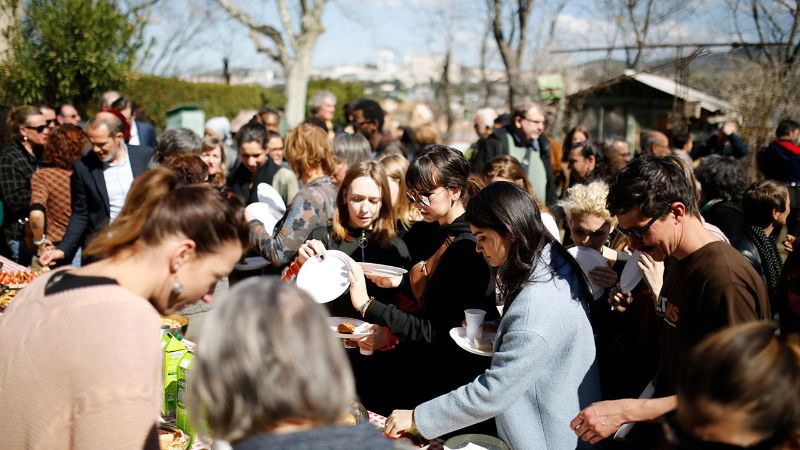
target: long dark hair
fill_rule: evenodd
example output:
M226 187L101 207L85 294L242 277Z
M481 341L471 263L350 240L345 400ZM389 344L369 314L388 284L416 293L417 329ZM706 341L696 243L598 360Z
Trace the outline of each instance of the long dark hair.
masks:
M513 240L505 263L493 270L499 285L501 297L504 301L504 313L528 282L545 246L550 244L551 255L556 254L570 266L580 283L580 299L587 303L592 297L585 275L579 265L547 231L541 220L540 212L533 198L519 186L509 182L496 182L487 186L471 198L466 209L466 221L474 227L492 229L502 237L512 236ZM549 264L551 276L554 276L560 265L551 256Z

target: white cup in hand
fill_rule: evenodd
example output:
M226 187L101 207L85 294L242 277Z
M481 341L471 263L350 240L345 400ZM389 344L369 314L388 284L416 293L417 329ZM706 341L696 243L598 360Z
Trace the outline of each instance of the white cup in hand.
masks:
M465 309L466 329L466 336L471 344L475 337L482 338L482 332L480 326L482 325L486 312L480 309Z

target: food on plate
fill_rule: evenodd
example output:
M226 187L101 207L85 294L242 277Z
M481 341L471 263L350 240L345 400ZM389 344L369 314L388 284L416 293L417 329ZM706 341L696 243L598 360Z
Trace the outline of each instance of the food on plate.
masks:
M337 326L337 330L339 333L346 334L353 334L355 330L355 326L352 323L346 322L342 323L341 323Z
M0 312L7 307L12 299L18 294L18 290L8 290L0 294Z
M37 276L43 272L49 270L49 267L40 271L35 271L27 269L23 270L4 272L0 272L0 284L12 287L22 287L28 284Z
M167 326L170 328L178 328L182 326L180 322L177 319L168 317L161 317L161 326Z
M160 449L165 450L185 450L189 443L189 436L177 428L164 426L162 425L159 429L159 439Z
M493 344L491 340L477 337L475 337L472 344L474 348L483 351L491 351L493 348Z

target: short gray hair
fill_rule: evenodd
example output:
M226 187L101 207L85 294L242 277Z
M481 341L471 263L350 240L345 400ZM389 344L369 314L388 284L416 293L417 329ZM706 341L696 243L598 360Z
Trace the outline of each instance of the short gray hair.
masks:
M333 140L333 145L334 155L337 163L346 163L350 166L370 159L372 150L368 140L362 134L358 133L352 134L342 133L335 136Z
M268 430L286 419L308 420L320 426L335 424L345 416L348 407L355 399L354 379L344 350L329 328L327 312L304 292L274 277L256 277L238 283L230 292L225 302L211 312L199 342L190 388L192 414L196 421L201 420L201 411L214 436L234 443L248 436Z
M202 152L202 140L198 135L188 128L170 128L163 132L157 139L158 143L154 152L153 159L157 162L161 162L168 157L177 153L190 153L198 155Z
M323 104L324 100L327 98L333 98L334 102L338 101L336 95L331 92L326 90L322 90L314 93L310 98L308 102L308 107L312 115L316 113Z

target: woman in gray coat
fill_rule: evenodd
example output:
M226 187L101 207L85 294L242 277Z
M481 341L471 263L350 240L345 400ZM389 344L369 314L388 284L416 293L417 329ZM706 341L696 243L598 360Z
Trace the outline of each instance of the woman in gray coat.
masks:
M504 307L494 346L491 367L469 384L419 405L413 410L395 410L386 422L386 432L393 437L403 430L416 427L426 438L434 438L492 417L496 419L499 437L515 449L573 449L585 444L577 438L570 428L570 419L583 408L600 399L600 392L592 330L587 314L587 304L592 298L584 275L577 263L545 230L535 201L524 191L512 183L498 182L488 186L471 199L467 207L466 218L477 240L476 250L484 255L496 275Z

